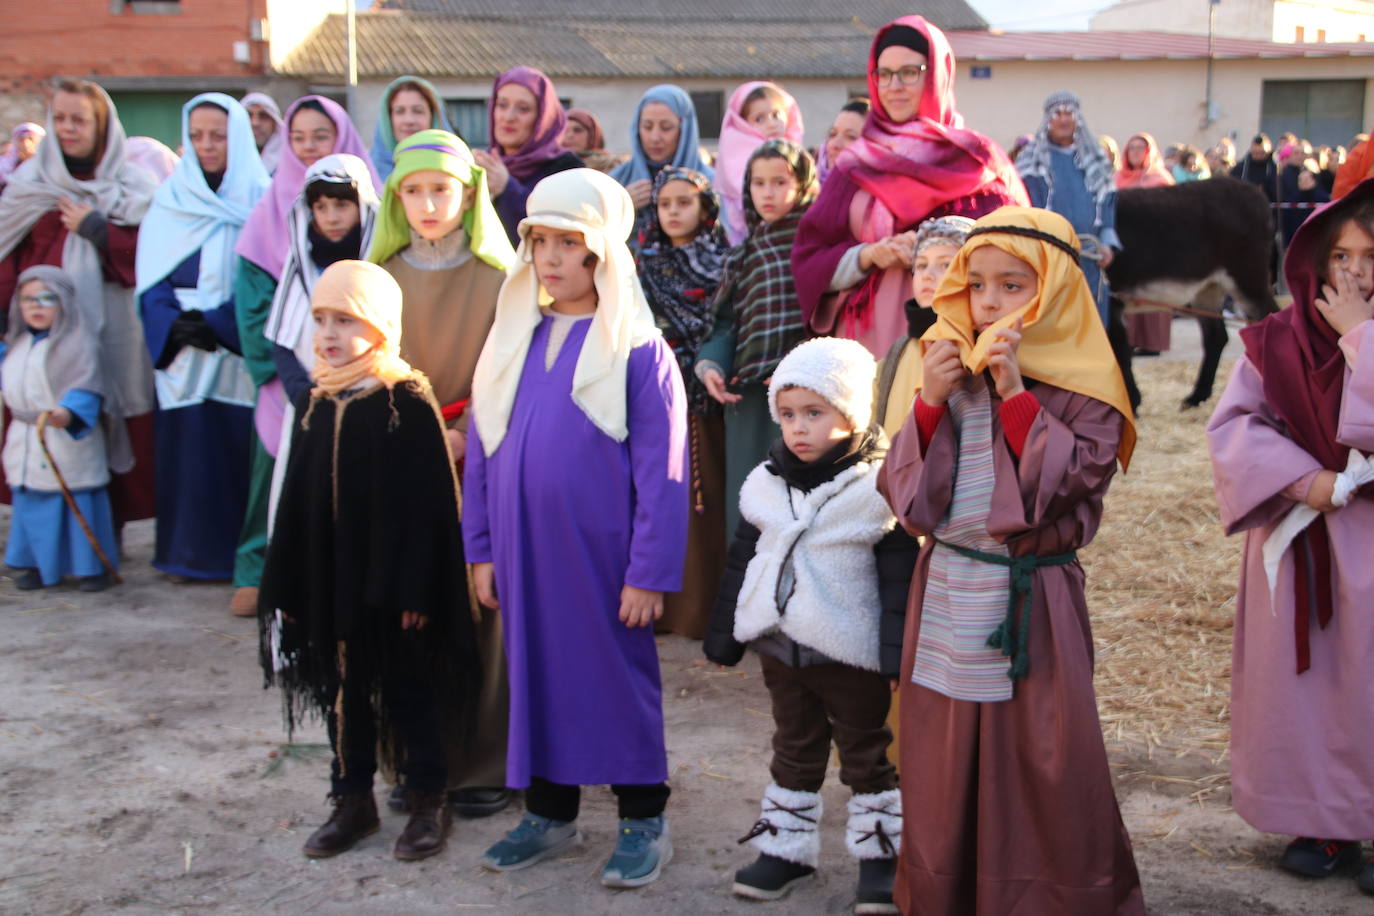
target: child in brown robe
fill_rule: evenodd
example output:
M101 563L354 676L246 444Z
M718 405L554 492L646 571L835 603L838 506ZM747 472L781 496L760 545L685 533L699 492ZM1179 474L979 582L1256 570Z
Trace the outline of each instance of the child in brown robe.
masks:
M993 915L1007 913L1144 914L1137 871L1115 799L1092 688L1092 644L1077 550L1089 543L1101 518L1103 496L1118 461L1125 467L1135 439L1125 388L1077 261L1078 244L1069 223L1049 211L1006 207L979 220L942 282L934 304L939 320L922 338L924 354L913 418L896 437L877 484L909 532L925 536L910 599L900 683L903 837L894 897L905 914Z

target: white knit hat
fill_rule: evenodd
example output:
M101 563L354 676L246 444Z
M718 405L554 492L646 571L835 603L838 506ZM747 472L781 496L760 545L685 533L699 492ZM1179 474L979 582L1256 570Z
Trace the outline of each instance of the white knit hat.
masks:
M772 375L768 388L769 409L773 420L781 425L777 405L777 393L792 387L802 387L817 392L850 421L856 430L865 430L871 424L876 367L874 359L866 347L856 341L840 338L824 337L806 341L798 345L783 358Z

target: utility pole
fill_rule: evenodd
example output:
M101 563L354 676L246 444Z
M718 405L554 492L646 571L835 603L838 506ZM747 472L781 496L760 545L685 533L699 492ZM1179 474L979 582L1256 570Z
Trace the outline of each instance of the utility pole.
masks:
M355 0L346 0L346 46L347 62L346 85L346 107L350 117L356 122L357 116L357 41L356 4Z
M1216 10L1221 0L1208 0L1209 5L1208 16L1208 41L1206 71L1204 127L1210 127L1217 119L1216 105L1213 94L1214 46Z

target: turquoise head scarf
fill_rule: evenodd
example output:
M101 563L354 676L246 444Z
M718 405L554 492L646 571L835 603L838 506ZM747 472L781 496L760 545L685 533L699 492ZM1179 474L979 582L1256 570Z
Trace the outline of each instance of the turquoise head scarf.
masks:
M394 167L394 151L397 144L390 116L390 106L394 95L402 86L419 85L432 113L430 128L453 132L437 88L422 78L414 76L402 76L390 83L382 94L380 108L369 153L380 179L386 180Z

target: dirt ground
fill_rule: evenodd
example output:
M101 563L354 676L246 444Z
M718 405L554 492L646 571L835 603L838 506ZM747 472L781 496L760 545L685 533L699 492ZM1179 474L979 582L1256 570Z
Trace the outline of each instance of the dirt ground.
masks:
M845 791L832 780L824 792L823 859L819 880L776 907L737 901L729 892L731 872L753 856L734 842L753 822L766 773L770 727L767 697L754 660L727 672L702 665L696 644L673 636L661 639L676 855L659 883L637 891L611 892L596 879L613 841L614 805L606 789L589 790L581 820L589 842L575 854L510 876L485 873L477 864L481 851L512 825L513 814L457 823L445 854L417 865L398 862L389 855L403 817L384 814L383 829L352 852L322 863L303 859L298 847L326 814L327 760L319 728L300 734L287 752L277 694L262 690L253 623L228 616L228 586L172 586L151 569L152 526L133 526L126 547L126 585L89 597L69 586L26 594L0 581L0 768L0 913L19 914L214 912L218 913L492 913L849 913L856 868L842 848ZM1150 913L1254 916L1295 913L1354 914L1374 909L1346 877L1313 884L1288 877L1271 866L1284 840L1255 833L1228 808L1224 757L1170 751L1166 735L1157 743L1108 740ZM1145 394L1161 399L1167 363L1142 368ZM1177 474L1207 474L1204 456L1177 460ZM1149 456L1149 429L1142 427L1140 460ZM1172 422L1159 410L1151 422Z

